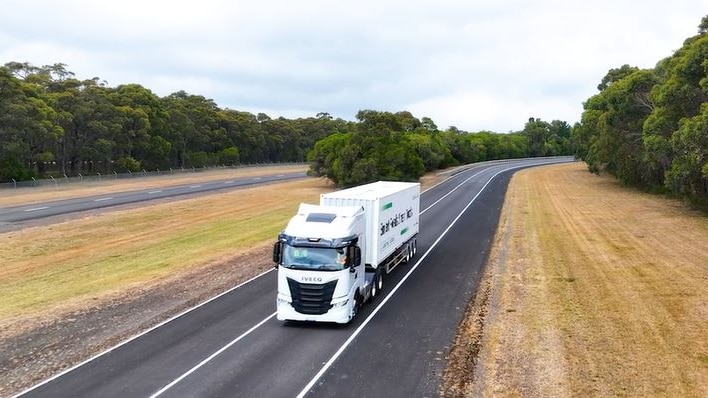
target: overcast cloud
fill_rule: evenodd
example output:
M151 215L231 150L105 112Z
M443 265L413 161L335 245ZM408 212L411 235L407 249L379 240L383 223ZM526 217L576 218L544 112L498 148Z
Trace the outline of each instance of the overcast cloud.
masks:
M609 69L626 64L648 69L680 47L684 39L696 34L702 16L708 13L704 1L666 0L633 1L627 0L564 1L556 0L419 1L415 0L335 1L318 0L198 1L172 1L4 0L0 23L0 65L10 61L27 62L37 66L64 62L79 79L98 77L112 86L136 82L162 96L181 90L211 98L221 107L290 118L313 116L321 111L352 121L358 110L409 111L419 118L429 116L442 130L452 125L467 131L489 130L499 132L520 130L529 117L564 120L572 124L580 119L583 101L596 92L596 86Z

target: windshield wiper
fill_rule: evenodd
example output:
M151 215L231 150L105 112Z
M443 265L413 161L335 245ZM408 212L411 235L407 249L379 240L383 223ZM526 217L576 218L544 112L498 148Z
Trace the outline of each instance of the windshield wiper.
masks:
M339 270L339 267L331 265L322 265L317 268L319 270L324 270L335 271Z

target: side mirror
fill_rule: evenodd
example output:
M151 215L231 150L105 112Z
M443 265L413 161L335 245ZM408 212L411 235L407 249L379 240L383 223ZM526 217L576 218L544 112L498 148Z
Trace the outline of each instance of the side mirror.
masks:
M275 264L274 268L277 268L281 261L282 247L282 246L281 242L277 242L274 244L273 251L273 261Z
M354 267L359 266L361 263L361 249L357 246L350 246L348 252L349 266L353 268Z

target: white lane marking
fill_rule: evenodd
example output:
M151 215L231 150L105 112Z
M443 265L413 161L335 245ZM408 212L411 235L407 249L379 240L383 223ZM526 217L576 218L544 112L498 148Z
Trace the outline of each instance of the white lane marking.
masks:
M189 188L198 188L202 186L203 185L193 185L189 186Z
M224 184L232 184L235 182L232 180L230 181L224 181Z
M28 209L23 210L26 212L30 212L42 210L50 208L49 206L42 206L44 207L40 207Z
M104 198L94 199L94 202L97 202L111 200L115 198L111 197L106 197Z
M187 309L180 313L122 342L86 360L56 375L51 377L28 389L11 398L17 398L54 380L78 368L135 340L149 333L154 330L167 324L215 300L263 276L275 270L271 268L234 287L195 306Z
M150 398L154 398L159 396L169 389L194 372L239 341L247 336L275 316L278 312L274 312L254 326L236 338L208 357L203 360L198 364L164 387L150 396Z
M420 214L422 214L437 204L456 190L473 178L485 171L489 170L490 169L485 169L474 174L468 178L463 181L454 188L447 193L441 197L427 208L420 212Z
M263 177L254 177L256 178L251 178L254 180L259 180Z
M461 217L498 174L517 168L526 167L524 166L516 166L499 171L489 178L489 179L476 195L471 199L465 207L452 222L435 241L431 246L411 268L392 290L372 312L323 366L320 370L301 391L296 398L302 398L306 395L360 333L380 310L419 266L423 261Z
M152 191L146 192L149 194L155 194L160 193L163 191L161 190L154 190L156 191Z

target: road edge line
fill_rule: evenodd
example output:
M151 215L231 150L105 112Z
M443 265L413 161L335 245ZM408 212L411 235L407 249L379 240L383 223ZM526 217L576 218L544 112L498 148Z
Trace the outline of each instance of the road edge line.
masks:
M10 398L18 398L67 374L123 346L151 332L156 329L165 325L203 306L241 287L275 270L269 269L215 296L210 298L203 302L185 310L174 316L155 325L144 331L127 339L67 369L15 395Z

